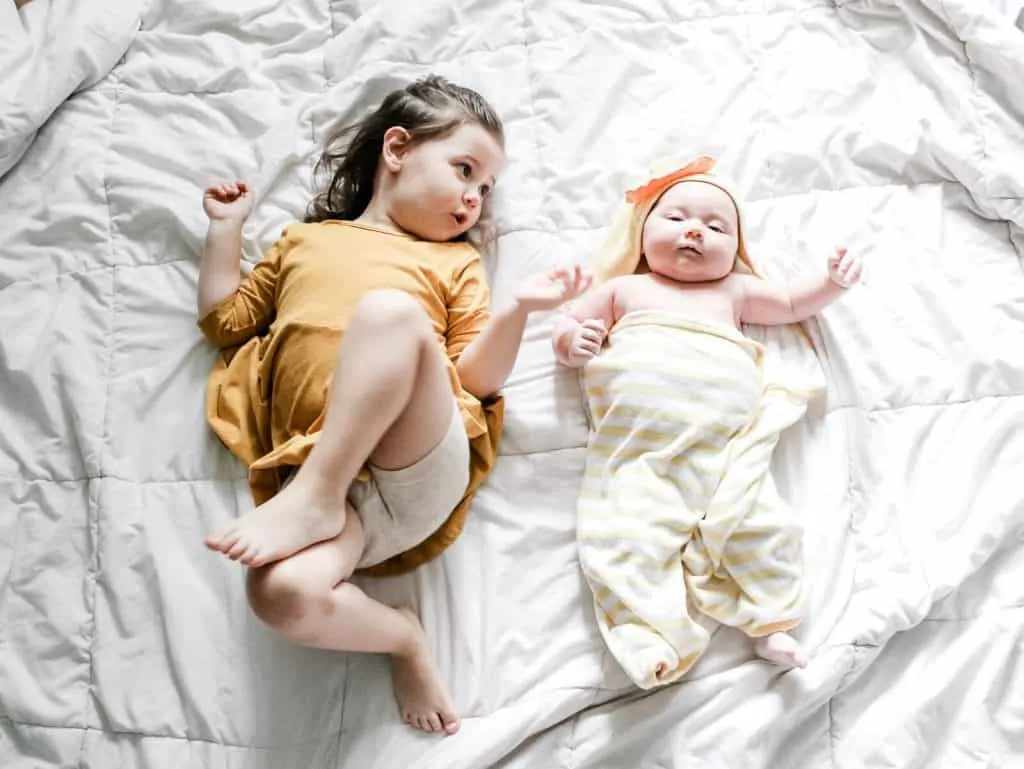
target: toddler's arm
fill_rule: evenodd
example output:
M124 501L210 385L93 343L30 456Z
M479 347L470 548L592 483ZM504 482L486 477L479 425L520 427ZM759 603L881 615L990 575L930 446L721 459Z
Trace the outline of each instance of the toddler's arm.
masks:
M552 342L556 357L563 366L579 367L598 354L606 336L614 321L614 280L602 285L582 298L571 310L563 314L556 322Z
M829 259L827 270L818 275L802 278L787 284L768 281L748 276L739 276L741 289L739 319L743 323L759 325L780 325L802 321L816 314L836 299L848 288L858 282L862 268L862 263L860 258L840 249L835 256Z
M204 318L218 305L237 291L241 281L239 266L242 253L242 227L252 208L252 198L244 182L225 182L214 185L205 191L203 202L205 211L210 221L205 241L201 264L197 300L197 314L200 319Z
M508 307L493 314L484 328L468 345L456 364L459 377L464 388L478 398L486 397L498 391L504 384L514 365L522 339L528 315L534 311L551 310L576 297L588 288L592 277L577 266L572 270L560 269L528 279L517 291L513 303Z

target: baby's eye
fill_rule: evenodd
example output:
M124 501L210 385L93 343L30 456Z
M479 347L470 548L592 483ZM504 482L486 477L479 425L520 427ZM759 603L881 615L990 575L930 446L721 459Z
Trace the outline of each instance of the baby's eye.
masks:
M712 230L720 233L724 233L724 229L725 228L720 225L716 224L712 224L710 227Z
M667 218L672 221L683 221L683 217L681 215L673 213L668 215Z
M485 184L480 186L480 193L481 197L487 197L491 193L492 189L490 185Z
M468 179L472 172L471 166L467 163L458 163L457 166L462 177Z

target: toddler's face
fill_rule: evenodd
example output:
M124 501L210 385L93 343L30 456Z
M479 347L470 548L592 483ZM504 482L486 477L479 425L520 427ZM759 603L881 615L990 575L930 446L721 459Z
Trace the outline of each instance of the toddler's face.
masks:
M390 197L390 215L398 226L422 239L438 242L450 241L471 229L479 220L484 199L490 194L504 161L504 153L499 143L489 132L475 124L463 124L443 138L423 141L409 148L404 157Z
M738 213L731 197L721 189L709 183L685 181L677 184L664 193L645 221L642 237L643 254L651 271L677 281L686 282L701 282L718 280L728 275L734 267L739 246Z

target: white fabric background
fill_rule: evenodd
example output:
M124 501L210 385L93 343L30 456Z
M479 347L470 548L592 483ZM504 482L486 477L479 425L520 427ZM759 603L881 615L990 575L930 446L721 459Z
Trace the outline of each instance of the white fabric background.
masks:
M90 39L74 19L118 21L127 5L33 0L19 16L0 9L1 40L71 41L36 47L14 70L5 47L0 157L13 164L0 183L0 761L3 767L501 767L505 769L1008 767L1024 763L1024 484L1024 202L1024 39L1007 4L972 0L597 0L426 0L414 5L394 0L165 0L141 6L141 29ZM253 261L304 208L317 146L334 119L355 117L393 87L433 70L483 91L507 121L509 165L498 187L499 248L489 263L497 303L530 271L591 257L621 190L641 178L647 161L667 152L716 152L746 197L751 252L785 275L808 269L840 241L869 259L867 282L808 325L828 378L828 394L780 445L776 462L779 487L806 523L812 600L802 637L814 656L808 670L786 674L752 659L745 639L723 630L686 683L643 696L629 688L602 648L575 558L573 520L586 428L576 382L550 356L549 317L534 318L510 383L502 456L459 542L441 559L407 578L367 583L375 595L416 604L466 719L461 735L447 740L414 733L397 720L385 661L303 650L274 639L247 612L241 568L204 551L202 535L250 506L243 468L210 436L203 419L203 383L215 355L193 326L204 184L223 175L251 180L260 199L246 232L246 257Z

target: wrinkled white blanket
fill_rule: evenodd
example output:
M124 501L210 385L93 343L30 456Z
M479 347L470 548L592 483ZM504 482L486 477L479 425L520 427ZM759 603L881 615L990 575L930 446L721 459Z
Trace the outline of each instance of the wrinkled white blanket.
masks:
M423 0L154 0L143 7L141 29L100 58L77 14L97 23L120 19L124 3L32 1L20 16L55 9L47 28L70 31L46 55L76 67L12 66L3 49L3 111L4 159L51 113L50 119L0 185L0 766L327 768L576 769L755 767L818 769L1014 766L1024 753L1024 541L1024 366L1024 42L1013 8L980 0L594 0ZM555 367L548 317L534 318L510 385L503 454L458 543L439 561L406 578L366 584L373 594L419 607L440 665L467 720L457 738L413 734L397 717L383 660L295 649L267 633L246 611L241 569L203 549L202 535L249 506L244 470L211 437L203 421L203 383L214 356L193 325L204 184L223 175L253 181L259 201L246 233L246 257L254 259L306 205L315 149L335 119L356 116L400 82L434 70L484 91L507 121L509 162L497 188L499 248L489 263L497 303L528 273L592 256L622 191L653 158L684 152L718 154L746 198L751 250L782 274L798 274L842 241L868 258L866 283L807 327L825 367L829 393L779 443L772 474L806 530L810 600L801 636L814 658L807 670L786 674L756 661L740 634L722 629L685 681L641 697L606 654L577 562L573 520L587 440L582 400L573 374Z

